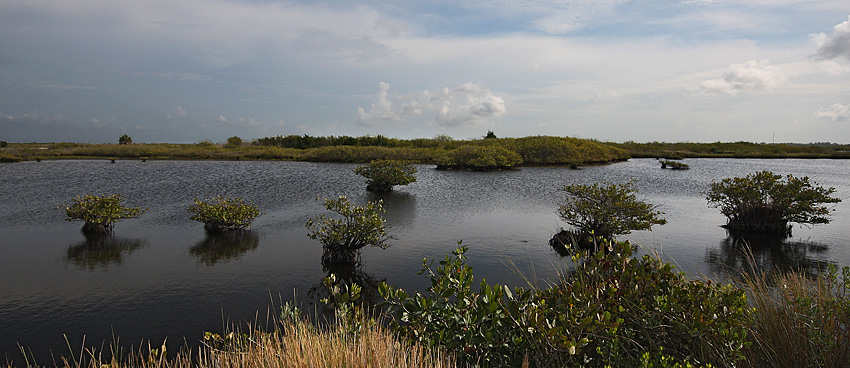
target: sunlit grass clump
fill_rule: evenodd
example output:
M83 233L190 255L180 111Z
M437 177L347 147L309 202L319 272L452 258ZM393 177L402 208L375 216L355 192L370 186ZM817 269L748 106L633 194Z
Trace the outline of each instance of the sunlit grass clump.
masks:
M106 350L88 349L65 356L49 364L28 359L20 364L9 362L1 363L0 367L30 367L53 366L79 368L199 368L244 367L290 368L313 367L411 368L428 367L439 368L456 366L451 356L437 348L428 348L399 339L392 331L373 320L361 320L358 325L363 327L355 333L347 326L339 322L319 326L302 317L284 319L271 331L251 330L245 333L239 329L224 334L206 333L202 345L196 350L181 350L176 353L166 351L165 346L153 345L126 351L116 346Z

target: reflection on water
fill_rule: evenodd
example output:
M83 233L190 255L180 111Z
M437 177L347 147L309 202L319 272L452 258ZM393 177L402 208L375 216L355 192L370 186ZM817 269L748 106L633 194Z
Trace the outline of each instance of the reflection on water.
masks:
M259 244L259 236L250 231L244 230L236 230L236 231L208 234L204 239L193 246L189 250L192 255L197 256L197 262L210 266L220 262L227 262L231 260L239 259L242 255L257 248Z
M81 269L87 269L92 271L98 268L106 269L110 264L121 265L125 254L130 254L136 250L146 245L146 241L142 239L134 239L118 238L108 234L85 234L85 240L81 242L70 245L67 250L64 260L69 263L76 265Z
M379 278L370 273L364 272L360 266L344 264L325 267L326 277L332 274L336 276L336 285L339 285L341 290L346 290L353 284L358 284L361 288L360 298L356 303L368 308L374 307L382 300L378 291L378 285L382 282L386 281L386 278ZM323 317L333 317L333 308L322 303L321 300L330 297L330 292L324 284L324 277L311 287L307 293L307 300L317 308L317 312Z
M391 227L406 228L414 225L416 218L416 198L413 194L395 191L393 192L381 193L369 192L365 198L370 202L382 200L385 213L381 216L388 219L388 225Z
M720 242L719 248L707 249L706 260L714 272L722 274L738 274L742 272L746 273L756 270L770 273L774 272L803 271L809 274L814 275L826 270L831 263L822 259L828 250L828 246L814 242L792 241L785 237L760 234L741 234L733 232L727 232L727 238Z

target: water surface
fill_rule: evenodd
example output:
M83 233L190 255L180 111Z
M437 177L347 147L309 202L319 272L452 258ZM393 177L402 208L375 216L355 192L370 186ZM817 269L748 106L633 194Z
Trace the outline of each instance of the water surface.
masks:
M0 166L0 355L20 361L19 344L28 348L43 363L49 363L50 353L68 355L64 334L77 352L82 345L107 346L115 335L128 345L150 339L155 346L167 338L171 351L182 345L196 346L204 331L221 331L225 323L249 320L264 324L270 305L295 298L307 308L319 298L318 285L327 272L320 266L321 245L306 237L306 219L326 213L317 198L347 196L357 203L383 199L393 240L389 249L365 249L359 280L372 284L383 280L400 287L422 290L428 281L416 274L424 258L442 258L463 241L477 278L519 286L529 281L543 285L567 265L546 242L563 224L555 212L564 194L558 190L567 183L632 182L646 201L660 206L669 224L621 237L639 243L645 251L658 251L690 275L720 278L741 268L745 260L722 226L726 218L706 204L703 193L713 181L763 170L805 176L822 185L837 188L836 196L848 200L850 160L779 160L689 159L690 171L661 170L657 160L637 159L622 163L571 170L565 167L539 167L500 172L435 171L432 166L419 166L418 181L381 196L365 191L365 180L351 172L356 165L294 162L74 161L27 162ZM797 226L787 241L754 249L755 259L765 267L850 265L850 203L838 203L832 224L810 228ZM112 239L88 239L80 233L81 222L66 222L57 205L86 194L124 194L126 205L150 208L141 218L118 222ZM195 197L206 198L218 195L237 196L256 203L265 214L256 220L251 232L224 239L206 237L202 224L190 220L186 208Z

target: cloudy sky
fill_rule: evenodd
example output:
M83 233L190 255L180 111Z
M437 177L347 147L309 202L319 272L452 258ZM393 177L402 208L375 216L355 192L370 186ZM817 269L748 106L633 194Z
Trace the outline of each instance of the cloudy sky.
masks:
M402 138L427 137L444 134L457 138L482 137L490 129L498 136L558 135L614 141L682 141L829 142L850 143L850 0L463 0L324 0L314 1L240 0L0 0L0 139L13 142L39 141L116 142L119 135L128 134L137 142L195 142L206 139L220 142L236 134L244 139L293 134L328 135L383 135Z

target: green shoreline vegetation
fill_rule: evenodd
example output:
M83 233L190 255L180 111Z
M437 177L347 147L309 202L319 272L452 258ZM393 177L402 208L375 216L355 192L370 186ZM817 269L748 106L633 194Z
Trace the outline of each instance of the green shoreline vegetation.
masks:
M191 144L153 143L107 144L67 143L11 143L0 151L0 161L11 162L25 160L54 159L89 159L94 158L117 159L192 160L281 160L327 162L348 162L365 163L375 160L397 160L425 164L442 164L458 168L469 168L473 165L485 165L496 168L506 168L516 165L579 165L598 164L629 159L628 151L606 144L578 138L542 136L515 138L464 140L454 140L444 135L429 139L412 139L404 140L379 136L347 137L318 137L289 135L256 139L249 143L233 144L237 137L231 137L226 144L217 144L207 141ZM494 160L491 152L507 152Z
M436 164L444 168L474 168L475 163L489 168L508 168L514 166L558 165L573 166L600 164L635 158L828 158L850 159L850 145L826 143L794 144L774 144L745 142L673 143L656 142L638 143L632 141L617 143L568 137L534 136L519 138L494 138L459 140L443 135L432 138L405 139L389 138L381 135L356 137L344 136L315 137L307 135L290 135L260 138L247 142L238 137L232 137L222 144L205 141L192 144L158 143L132 143L131 138L123 138L120 144L62 143L8 143L0 149L0 162L12 162L48 159L139 159L166 160L274 160L366 163L373 160L399 160L424 164ZM499 151L495 161L488 155Z
M850 145L822 142L802 144L783 143L775 144L743 142L685 143L650 142L646 143L637 143L633 141L628 141L623 143L609 143L614 146L628 151L632 158L666 158L670 159L693 158L808 158L812 159L823 158L846 159L850 158Z

